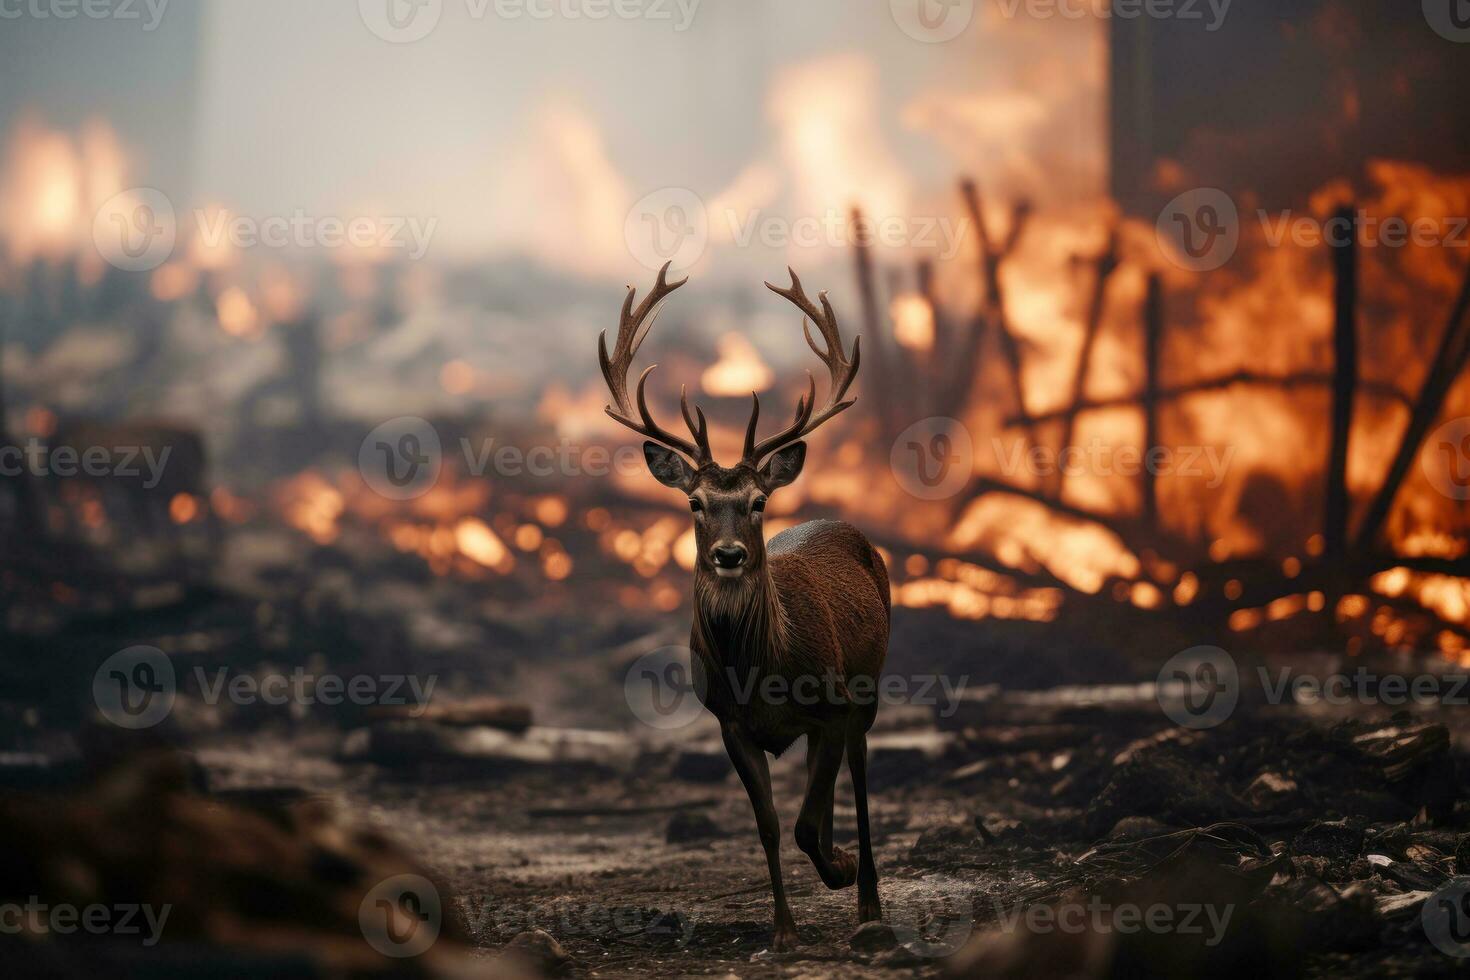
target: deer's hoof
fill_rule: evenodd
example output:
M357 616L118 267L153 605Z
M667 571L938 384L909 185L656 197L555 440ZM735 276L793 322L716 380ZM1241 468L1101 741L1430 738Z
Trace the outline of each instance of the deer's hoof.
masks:
M853 885L857 878L858 863L855 857L849 852L835 845L832 847L831 862L838 872L836 882L828 886L834 890L845 888Z
M772 951L778 953L788 952L796 948L799 942L799 938L794 921L783 924L777 924L773 938Z

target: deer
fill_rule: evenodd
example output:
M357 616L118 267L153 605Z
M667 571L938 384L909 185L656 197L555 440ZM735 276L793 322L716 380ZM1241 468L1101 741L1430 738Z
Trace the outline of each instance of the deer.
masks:
M859 923L882 920L867 801L867 734L876 717L876 698L861 695L875 690L887 653L891 599L887 570L881 554L855 526L837 520L817 520L794 526L765 541L762 524L769 496L798 479L807 456L805 437L856 402L845 397L859 370L859 338L845 351L837 320L825 291L819 293L820 308L807 296L795 271L788 268L790 287L764 284L803 313L803 336L830 374L830 390L819 409L812 372L791 424L758 441L759 398L755 391L740 461L727 468L713 460L704 410L689 407L687 387L681 389L680 407L690 439L659 426L649 412L645 386L656 364L644 369L636 385L636 416L628 385L628 370L667 297L689 279L668 282L666 263L650 291L635 308L636 287L628 286L611 355L603 331L598 343L600 367L614 403L605 408L611 419L643 436L645 462L656 481L687 496L697 544L690 646L696 693L718 722L724 746L750 800L769 872L774 908L773 951L787 951L800 941L782 880L779 819L773 800L767 753L778 758L799 736L806 735L806 789L793 835L827 888L835 890L857 884ZM845 755L854 791L858 834L858 857L832 843L835 784ZM808 323L815 324L825 344L815 342Z

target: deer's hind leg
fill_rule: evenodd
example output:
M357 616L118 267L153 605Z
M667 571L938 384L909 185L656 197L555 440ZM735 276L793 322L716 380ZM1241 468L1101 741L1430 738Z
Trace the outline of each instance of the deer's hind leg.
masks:
M808 778L805 798L797 822L795 834L797 844L809 857L822 880L831 889L845 888L853 884L857 876L857 861L847 852L831 844L835 784L844 753L844 734L841 728L818 729L808 734Z

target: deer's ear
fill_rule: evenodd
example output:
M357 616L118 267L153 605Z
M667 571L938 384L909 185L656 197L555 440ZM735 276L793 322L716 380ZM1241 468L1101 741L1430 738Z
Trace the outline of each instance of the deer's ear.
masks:
M678 453L651 441L645 441L643 448L646 462L653 476L664 485L687 492L693 485L696 473Z
M774 453L760 469L759 474L763 486L769 491L788 485L796 480L803 468L806 452L806 443L799 441Z

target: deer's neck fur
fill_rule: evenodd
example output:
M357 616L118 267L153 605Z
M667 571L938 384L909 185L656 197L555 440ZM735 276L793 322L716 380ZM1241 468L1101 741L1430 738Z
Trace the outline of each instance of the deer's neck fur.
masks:
M758 566L736 580L722 579L701 567L696 571L694 590L694 627L709 655L725 666L774 670L784 659L787 647L787 616L771 574L768 557Z

